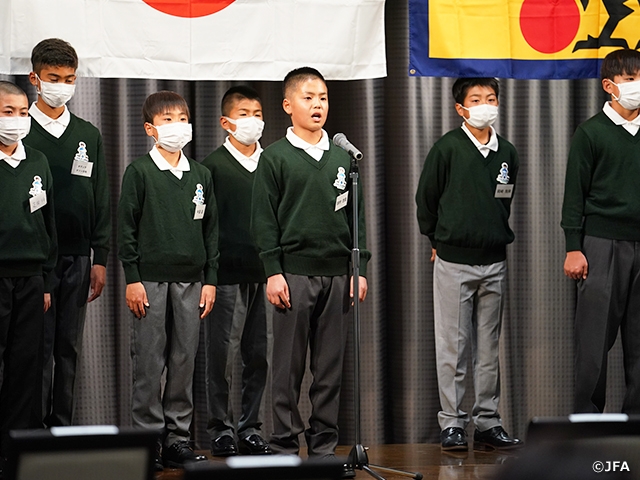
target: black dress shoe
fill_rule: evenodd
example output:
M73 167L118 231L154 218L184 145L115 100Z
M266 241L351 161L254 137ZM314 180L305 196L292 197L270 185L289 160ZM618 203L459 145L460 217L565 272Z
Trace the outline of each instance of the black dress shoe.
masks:
M478 448L483 449L511 449L523 447L524 442L516 438L509 436L501 426L497 426L482 432L476 429L474 435L474 449Z
M240 440L238 443L239 450L241 454L246 455L269 455L273 453L269 445L260 435L256 434L252 434Z
M440 437L441 443L441 449L446 451L457 450L466 450L468 446L465 430L460 427L449 427L441 431Z
M196 454L186 440L182 440L174 443L171 446L163 448L162 454L165 467L174 468L182 468L185 463L193 463L207 460L205 456Z
M211 442L211 454L214 456L224 457L238 455L238 448L234 439L230 435L226 435L222 435Z

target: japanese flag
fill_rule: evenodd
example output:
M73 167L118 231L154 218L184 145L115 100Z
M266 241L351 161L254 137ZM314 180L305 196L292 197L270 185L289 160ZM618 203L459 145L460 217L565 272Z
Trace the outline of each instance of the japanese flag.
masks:
M148 78L190 80L281 80L288 71L301 66L311 66L321 71L326 78L344 80L382 77L386 75L384 31L384 0L1 0L0 7L0 73L23 74L30 72L30 54L33 47L44 38L58 37L72 43L80 58L79 75L109 78Z

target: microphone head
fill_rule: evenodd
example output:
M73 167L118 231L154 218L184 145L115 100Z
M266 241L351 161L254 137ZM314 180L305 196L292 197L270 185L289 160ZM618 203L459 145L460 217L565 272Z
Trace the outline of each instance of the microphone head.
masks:
M357 160L360 160L363 156L361 152L354 146L350 143L344 133L336 133L333 138L333 141L335 145L345 150Z

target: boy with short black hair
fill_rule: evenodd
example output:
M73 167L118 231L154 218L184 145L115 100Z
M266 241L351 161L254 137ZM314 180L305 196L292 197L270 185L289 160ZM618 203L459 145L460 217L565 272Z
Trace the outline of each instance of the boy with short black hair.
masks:
M4 366L0 392L0 477L6 456L10 429L41 428L42 344L44 313L50 306L50 293L46 281L56 262L56 236L53 200L53 181L46 157L41 152L23 144L22 140L29 131L31 123L28 114L28 99L21 87L6 81L0 81L0 187L2 191L0 198L0 314L0 361Z
M182 149L192 138L187 102L176 92L162 91L148 96L143 105L144 129L156 143L149 153L133 161L124 173L118 211L118 254L125 272L127 305L134 315L131 352L133 365L132 422L134 426L165 430L161 458L159 450L155 461L157 470L162 470L163 466L179 468L185 463L206 460L204 456L195 454L190 445L190 427L193 411L193 374L199 339L200 320L209 315L215 301L218 253L218 235L217 212L210 170L184 156ZM162 390L162 375L166 368L166 385Z
M328 90L322 75L314 68L304 67L291 71L285 78L283 88L283 108L293 122L285 137L266 148L261 157L254 182L251 227L267 277L267 299L276 306L273 318L273 412L274 432L269 443L276 453L298 454L299 448L299 434L305 430L297 405L304 373L307 348L310 348L310 367L313 379L309 394L313 409L305 435L310 456L333 456L338 442L338 428L337 424L344 352L351 313L350 268L352 241L351 201L339 202L349 191L350 156L332 143L323 129L328 114ZM359 244L361 249L361 273L357 297L363 302L367 292L366 270L371 253L366 248L364 214L364 202L360 202Z
M43 386L43 419L46 426L72 425L76 401L77 368L80 360L87 303L99 297L106 282L106 268L111 230L109 188L101 134L95 126L71 113L65 105L74 94L78 61L77 54L70 44L55 37L39 42L32 51L30 81L36 88L38 97L29 110L33 120L31 131L25 139L25 144L44 152L49 162L54 179L57 194L55 215L58 230L59 254L51 279L52 306L45 316Z
M515 237L508 224L511 202L518 169L518 158L514 146L498 135L492 125L497 117L499 85L495 78L460 78L452 85L456 111L464 120L462 127L448 132L434 144L426 159L416 194L417 215L421 233L428 236L432 245L431 260L434 264L434 321L438 383L442 410L437 414L441 430L441 446L443 450L466 450L468 445L465 430L471 418L461 408L464 395L467 357L470 348L473 355L475 399L472 415L475 426L474 448L484 447L504 449L522 446L521 440L511 437L504 431L498 409L500 390L498 346L506 282L506 247Z
M208 430L211 440L211 453L215 456L230 456L238 453L253 454L271 454L270 447L261 435L260 405L266 384L268 366L267 351L267 304L265 292L266 279L256 246L250 235L250 222L253 179L262 150L259 141L264 126L261 101L257 91L247 86L235 86L226 91L222 99L220 125L229 135L221 146L203 160L202 164L211 171L218 210L220 237L219 241L220 259L216 302L210 315L205 319L206 385L208 412ZM229 401L233 364L239 350L242 356L242 410L237 423L237 444L233 415Z
M601 111L578 127L572 140L567 167L561 225L565 232L567 253L564 265L564 274L577 281L578 290L575 320L575 413L598 413L604 411L606 399L607 357L620 329L623 348L626 392L621 411L628 414L640 414L640 280L640 222L640 191L640 163L640 51L619 48L604 58L601 68L601 80L604 91L611 95Z

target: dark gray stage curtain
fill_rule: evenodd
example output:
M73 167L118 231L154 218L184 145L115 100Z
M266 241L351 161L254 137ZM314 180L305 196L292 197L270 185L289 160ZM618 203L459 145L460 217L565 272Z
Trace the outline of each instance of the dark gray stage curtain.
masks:
M369 295L361 311L361 443L369 444L437 441L439 404L435 366L430 243L419 232L415 214L414 196L424 159L430 147L443 133L460 125L451 94L452 78L408 78L408 23L406 2L388 1L386 10L388 69L387 79L329 83L330 99L328 133L344 132L364 153L360 174L366 197L368 244L374 255L368 273ZM516 145L520 155L521 167L511 220L517 239L509 250L509 293L502 334L502 415L508 431L523 436L531 416L565 415L571 412L573 383L572 348L574 284L563 276L564 240L559 224L566 160L571 135L577 125L598 111L605 100L599 81L502 81L499 133ZM218 124L220 96L234 83L81 78L70 107L76 114L93 122L103 133L110 177L114 220L122 175L127 164L148 151L152 144L142 128L141 105L147 95L161 89L172 89L186 97L191 109L195 137L185 153L200 161L225 139ZM129 344L131 318L124 301L125 282L115 251L115 226L108 270L108 284L101 298L89 306L78 391L78 424L110 423L128 426L131 383ZM252 82L263 99L266 127L262 141L264 146L283 136L290 121L281 109L281 85L277 82ZM348 344L340 423L342 445L356 442L354 422L353 342ZM203 351L199 352L194 384L196 409L193 430L198 446L207 449ZM611 356L609 408L619 410L623 393L621 349L617 344ZM269 389L265 397L265 433L271 430ZM5 77L20 83L34 99L36 94L24 77ZM239 412L239 382L234 383L234 411ZM474 397L470 381L465 407L470 412ZM309 402L303 394L303 415L309 415Z

